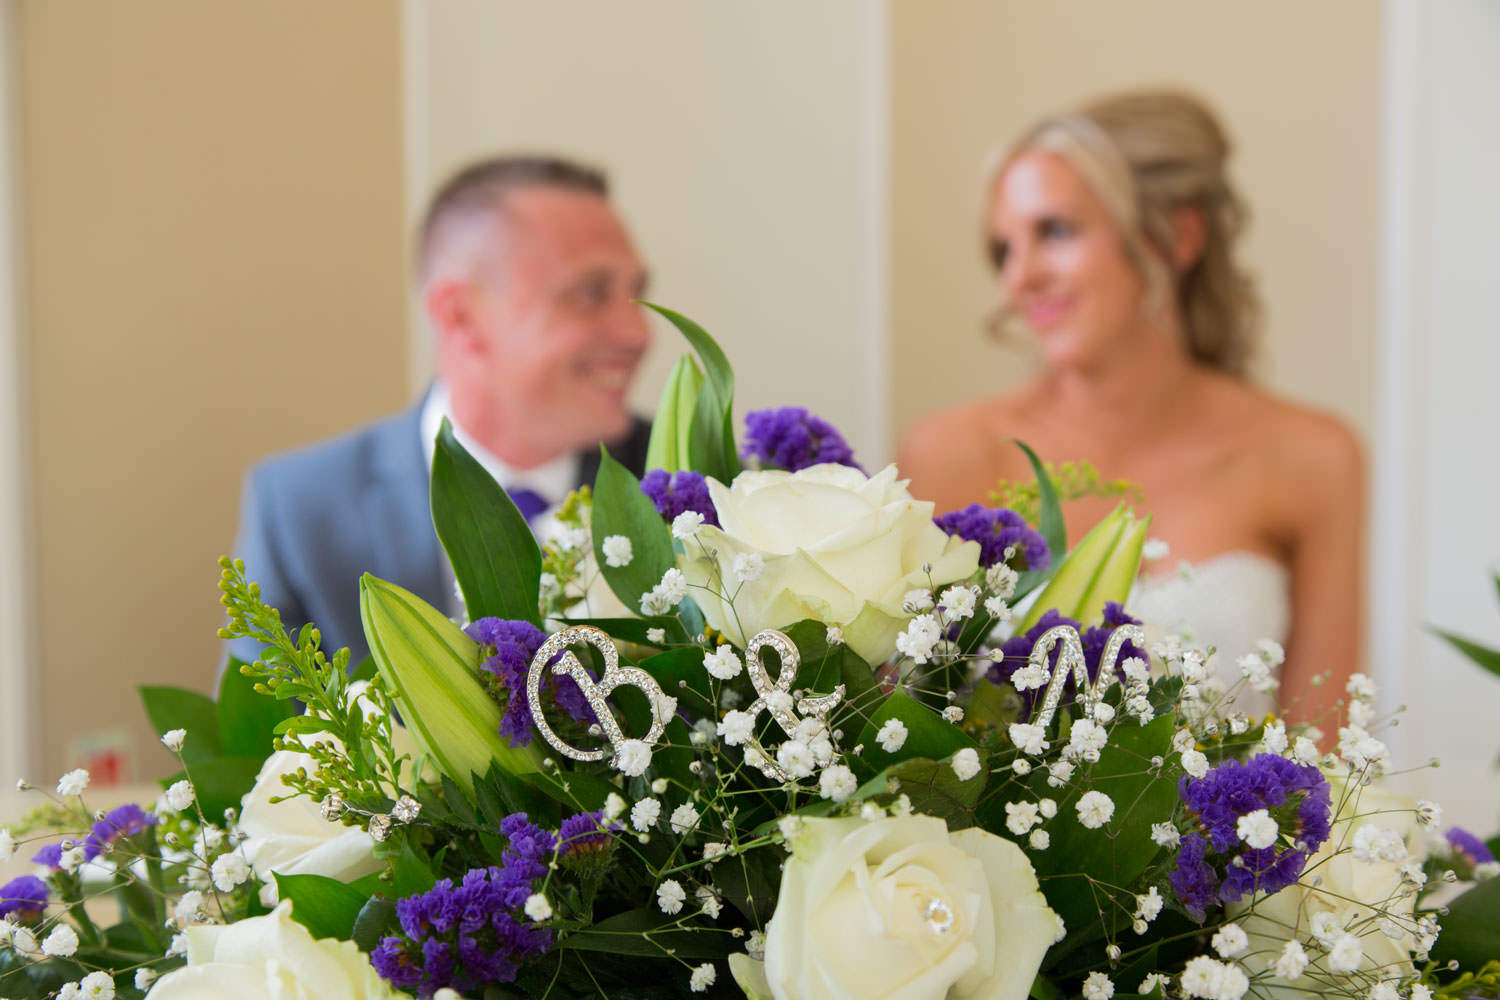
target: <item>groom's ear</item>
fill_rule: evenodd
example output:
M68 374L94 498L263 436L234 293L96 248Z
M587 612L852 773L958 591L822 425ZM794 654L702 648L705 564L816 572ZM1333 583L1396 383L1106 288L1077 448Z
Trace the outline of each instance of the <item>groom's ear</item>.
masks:
M1173 233L1173 245L1171 249L1171 264L1178 274L1186 274L1201 258L1205 249L1207 234L1207 221L1202 211L1195 206L1180 206L1172 210L1170 219Z

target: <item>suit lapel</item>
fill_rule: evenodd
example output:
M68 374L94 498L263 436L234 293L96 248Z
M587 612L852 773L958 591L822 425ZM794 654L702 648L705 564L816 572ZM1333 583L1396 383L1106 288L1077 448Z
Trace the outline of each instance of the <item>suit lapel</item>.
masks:
M400 418L383 425L373 442L372 480L366 494L365 511L373 564L382 578L405 588L441 609L447 606L443 593L444 557L433 525L430 503L429 471L420 436L421 401Z

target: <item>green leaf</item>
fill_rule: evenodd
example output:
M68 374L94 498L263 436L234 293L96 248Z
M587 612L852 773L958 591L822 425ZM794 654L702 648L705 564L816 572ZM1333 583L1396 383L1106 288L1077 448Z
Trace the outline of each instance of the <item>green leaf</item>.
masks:
M664 307L646 301L644 304L670 321L684 336L703 362L705 382L696 402L689 448L690 467L695 470L728 484L741 469L734 439L732 414L735 377L727 358L714 339L693 320Z
M396 900L380 896L372 896L365 903L356 917L351 929L351 939L362 951L369 953L378 947L382 938L399 930L399 926L396 915Z
M407 840L402 842L400 853L395 861L393 886L395 895L400 899L427 892L434 887L436 879L427 860L419 855Z
M980 752L981 771L969 780L961 780L948 762L928 759L911 759L886 770L886 777L900 780L900 792L908 795L914 812L941 817L952 831L975 825L975 809L988 783L989 773L987 756Z
M292 918L305 926L315 939L334 938L345 940L350 938L355 924L369 897L354 887L325 876L311 874L297 875L275 874L280 899L292 901Z
M1450 644L1481 668L1500 677L1500 650L1495 650L1453 633L1434 627L1429 627L1430 631Z
M731 940L727 934L705 934L668 929L679 921L654 909L642 908L613 916L595 924L587 931L572 933L562 940L559 947L566 950L583 950L663 959L670 954L682 959L720 959L729 953Z
M1032 467L1038 484L1040 506L1037 529L1048 545L1050 556L1049 567L1043 570L1029 570L1021 575L1016 587L1015 599L1019 599L1029 593L1048 578L1067 553L1066 527L1055 486L1044 465L1032 449L1018 438L1013 441L1023 451Z
M1500 879L1492 878L1476 885L1449 904L1449 912L1441 921L1441 933L1431 955L1432 961L1441 964L1455 959L1463 970L1476 971L1488 961L1500 957L1500 945L1495 928L1500 925Z
M651 499L641 491L638 479L601 446L601 460L593 492L591 532L597 565L615 594L627 608L639 609L642 594L650 591L660 582L665 572L675 566L671 534ZM603 554L603 543L610 535L621 535L631 541L632 557L627 565L618 567L608 565Z
M941 715L898 690L892 694L870 719L856 742L864 747L857 761L863 764L865 775L885 769L892 765L916 758L945 760L961 749L976 746L975 742L957 726L944 720ZM907 727L907 739L895 753L888 753L878 743L877 734L886 721L892 718L898 719Z
M232 755L268 757L272 752L273 732L278 724L296 715L296 708L292 700L279 700L272 695L259 693L254 690L255 681L241 672L242 662L232 657L221 679L216 710L219 730L225 753Z
M529 526L507 494L457 440L448 421L444 420L437 439L432 468L431 503L435 528L452 565L470 620L491 616L540 624L539 599L542 556Z
M351 682L363 680L370 681L374 679L378 671L373 656L368 654L349 669L348 677Z
M275 725L272 731L275 735L283 735L289 733L300 735L309 735L317 733L331 732L330 727L331 723L326 719L307 715L294 715L281 721Z
M220 736L217 710L214 702L201 693L176 687L143 685L138 688L148 718L158 734L179 728L187 730L181 754L184 762L189 764L219 756L224 752Z
M1168 817L1177 801L1177 787L1171 779L1151 771L1152 756L1168 756L1177 718L1168 712L1143 728L1131 721L1120 721L1110 729L1109 742L1098 761L1074 779L1063 794L1047 786L1044 768L1033 772L1032 786L1037 798L1057 797L1058 815L1047 825L1052 838L1049 850L1031 855L1045 896L1070 930L1100 929L1101 910L1113 921L1129 926L1129 907L1124 911L1095 900L1095 885L1130 886L1162 850L1149 838L1149 824L1132 822L1132 816ZM1113 817L1102 830L1087 829L1077 820L1076 803L1085 790L1098 790L1109 796L1115 805ZM1002 796L993 795L982 803L978 814L981 826L995 830L1005 821ZM1068 941L1048 952L1048 967L1068 952Z
M221 756L188 765L187 770L163 781L164 787L185 775L191 780L199 808L210 823L222 824L225 809L239 809L242 797L251 790L265 758L254 756Z

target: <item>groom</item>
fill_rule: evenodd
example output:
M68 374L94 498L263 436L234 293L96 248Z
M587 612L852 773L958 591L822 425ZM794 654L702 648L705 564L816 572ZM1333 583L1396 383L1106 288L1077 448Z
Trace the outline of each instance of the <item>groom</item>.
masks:
M433 337L438 377L424 398L409 409L334 439L270 458L253 469L245 483L236 555L292 634L306 621L317 623L327 655L347 645L353 664L367 655L359 611L358 579L366 571L410 590L439 609L457 611L452 573L432 526L428 486L435 434L446 416L458 439L509 493L528 521L595 476L601 440L623 464L641 474L649 426L626 410L626 393L651 337L643 311L635 302L645 291L646 271L610 202L604 174L562 159L517 156L480 161L452 177L431 199L420 230L416 262L421 305ZM256 642L236 640L229 652L248 662L259 654Z

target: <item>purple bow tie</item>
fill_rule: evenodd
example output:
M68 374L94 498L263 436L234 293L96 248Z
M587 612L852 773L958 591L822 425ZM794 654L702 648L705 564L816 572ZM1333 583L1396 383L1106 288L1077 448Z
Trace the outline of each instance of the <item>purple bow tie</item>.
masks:
M520 488L505 491L529 525L535 518L548 509L550 505L544 497L532 490Z

